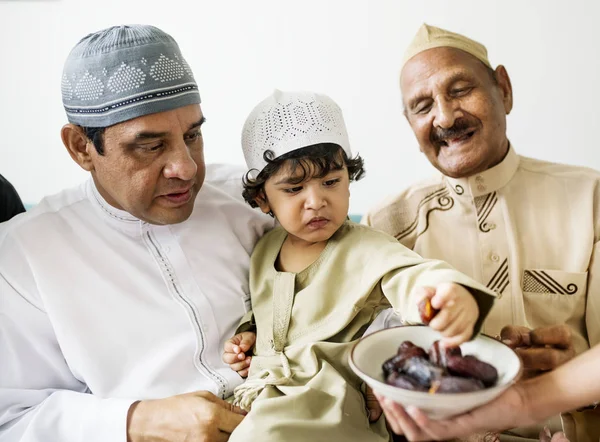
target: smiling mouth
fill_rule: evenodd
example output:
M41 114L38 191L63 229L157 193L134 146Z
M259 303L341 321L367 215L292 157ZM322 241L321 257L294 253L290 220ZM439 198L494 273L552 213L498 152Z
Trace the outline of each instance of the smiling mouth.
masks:
M471 130L473 131L469 131L458 137L452 138L448 138L440 141L440 146L444 147L448 147L450 144L454 144L461 143L468 140L475 134L475 130Z

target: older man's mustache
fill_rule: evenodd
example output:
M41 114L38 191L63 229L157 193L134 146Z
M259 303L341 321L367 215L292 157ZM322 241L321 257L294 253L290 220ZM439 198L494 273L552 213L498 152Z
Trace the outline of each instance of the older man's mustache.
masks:
M435 144L445 144L448 140L460 138L471 132L477 127L477 123L465 118L461 118L456 120L452 127L447 129L436 127L432 130L430 137L431 142Z

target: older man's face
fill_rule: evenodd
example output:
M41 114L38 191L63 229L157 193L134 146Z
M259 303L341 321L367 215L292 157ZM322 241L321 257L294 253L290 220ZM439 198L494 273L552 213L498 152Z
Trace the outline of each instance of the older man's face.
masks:
M507 152L506 117L512 106L512 90L506 70L500 65L496 70L495 80L486 66L470 54L454 48L435 48L423 52L410 59L402 70L400 82L406 117L414 132L422 151L433 165L445 175L456 178L465 177L481 172L499 163Z
M124 122L107 128L104 134L104 155L98 155L94 148L90 149L93 165L92 175L99 192L112 206L126 211L138 218L149 223L162 225L182 222L191 215L195 199L204 181L205 171L201 125L204 119L199 105L190 105L170 111L148 115Z

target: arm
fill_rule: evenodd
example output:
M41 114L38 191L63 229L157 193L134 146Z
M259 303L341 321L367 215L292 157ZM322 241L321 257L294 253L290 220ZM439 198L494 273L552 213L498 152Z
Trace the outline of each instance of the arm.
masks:
M493 305L495 294L482 285L463 274L455 270L443 261L423 259L417 254L395 242L393 249L386 252L382 246L378 255L383 261L375 259L373 265L378 265L385 268L385 262L392 262L391 254L398 254L398 247L403 248L407 266L397 268L389 272L382 278L381 283L382 290L395 309L401 312L403 319L412 322L420 322L420 317L417 306L425 293L419 287L437 287L441 284L452 283L466 288L471 294L477 304L479 314L474 327L474 333L477 334Z
M394 432L405 435L411 440L441 440L453 437L461 437L483 430L499 430L533 424L560 413L600 400L600 384L591 381L598 371L600 364L600 345L593 348L551 372L514 385L495 400L466 414L442 421L432 421L417 409L411 408L404 410L401 406L383 398L379 398L387 418ZM490 421L490 416L494 416L494 421Z
M11 441L18 440L30 442L57 440L68 442L84 440L97 441L111 440L125 442L127 413L133 399L102 399L87 393L87 386L73 376L62 353L47 315L34 297L23 296L0 275L0 362L0 437L0 441Z

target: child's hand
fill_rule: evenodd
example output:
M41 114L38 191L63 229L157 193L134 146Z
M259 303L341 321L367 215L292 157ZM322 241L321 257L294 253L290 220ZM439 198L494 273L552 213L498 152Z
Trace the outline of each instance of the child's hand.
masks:
M247 377L250 364L251 358L248 354L255 344L256 338L256 334L252 332L242 332L225 342L222 360L227 364L242 377Z
M442 341L446 347L457 346L471 339L474 327L479 315L479 311L477 303L471 293L464 287L454 283L441 283L436 288L428 287L423 287L419 289L423 294L421 298L430 298L432 307L437 310L440 310L429 323L430 327L440 332L443 337Z

